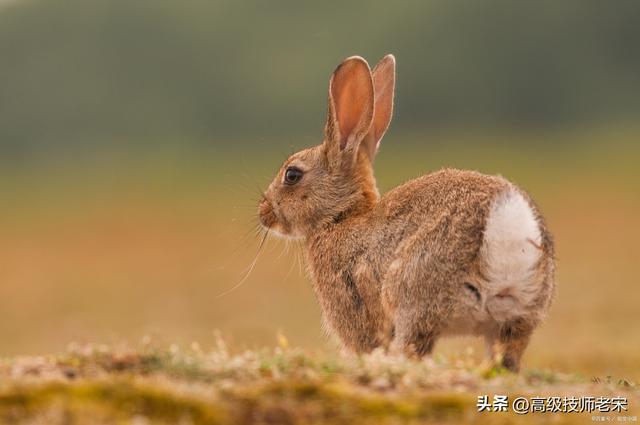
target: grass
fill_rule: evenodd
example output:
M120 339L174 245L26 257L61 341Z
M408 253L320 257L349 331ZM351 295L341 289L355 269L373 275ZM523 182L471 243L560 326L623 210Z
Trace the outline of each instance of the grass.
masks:
M478 413L476 405L478 395L541 396L623 396L628 398L629 412L600 414L616 420L618 416L631 418L638 413L640 390L636 384L624 379L589 379L548 371L527 370L518 376L477 363L470 357L453 361L442 358L418 362L400 358L390 358L379 352L357 357L329 357L289 347L285 339L280 336L280 345L274 349L253 350L231 353L220 338L214 349L203 350L196 345L186 350L173 345L168 349L160 349L152 344L144 344L137 348L73 345L65 354L43 357L21 357L6 359L0 363L0 422L15 424L105 424L109 423L262 424L341 424L452 423L469 422L498 423L527 422L583 423L592 415L587 413L553 413L518 416L511 412Z

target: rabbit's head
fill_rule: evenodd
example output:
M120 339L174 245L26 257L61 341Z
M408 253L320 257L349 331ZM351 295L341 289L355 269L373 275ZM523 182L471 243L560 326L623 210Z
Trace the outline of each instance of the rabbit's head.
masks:
M295 153L286 160L264 194L259 206L259 217L262 225L280 235L294 238L304 237L314 230L327 224L340 221L350 216L371 208L378 200L378 193L373 175L372 164L380 142L389 124L392 115L395 80L395 58L391 55L386 55L371 72L367 62L362 57L351 57L342 62L333 73L329 85L328 109L324 140L321 144Z

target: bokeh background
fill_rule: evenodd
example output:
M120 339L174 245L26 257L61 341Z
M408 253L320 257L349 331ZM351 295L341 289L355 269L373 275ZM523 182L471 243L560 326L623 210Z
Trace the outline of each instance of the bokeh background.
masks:
M0 356L58 352L71 341L107 343L141 340L146 334L167 343L211 345L216 328L237 348L271 345L280 331L294 344L313 350L332 350L320 331L319 312L302 268L299 246L269 240L250 275L245 276L257 250L255 211L258 195L288 153L321 141L328 76L344 57L359 53L373 63L388 52L396 54L398 66L396 115L375 164L381 190L447 165L503 174L530 191L546 214L558 246L558 293L548 320L535 336L526 357L526 367L555 369L592 375L640 379L640 283L638 279L640 218L640 3L636 1L487 1L363 2L103 0L4 0L0 2ZM477 341L464 339L440 343L436 353L456 355L471 347L479 357L483 348Z

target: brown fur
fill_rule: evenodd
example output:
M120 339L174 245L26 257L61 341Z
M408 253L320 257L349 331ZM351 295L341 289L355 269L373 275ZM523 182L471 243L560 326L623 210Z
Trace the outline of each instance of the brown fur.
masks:
M444 169L408 182L379 197L373 173L372 161L391 114L395 76L395 60L387 55L371 76L367 63L362 58L349 58L335 71L330 84L329 107L325 142L295 154L287 160L266 192L259 209L262 225L280 234L303 239L314 290L319 301L326 326L348 350L367 352L379 347L417 357L429 354L439 336L450 334L470 334L484 336L492 356L510 370L518 370L522 354L535 327L541 322L550 303L554 287L554 262L553 241L537 208L526 194L520 191L532 208L541 233L540 260L535 267L536 295L518 316L502 321L493 319L480 311L480 303L491 283L487 278L487 264L482 252L484 230L492 204L497 197L514 186L505 179L469 171ZM297 184L289 185L283 182L287 167L303 169L304 176ZM371 95L373 83L386 89L386 96ZM370 103L370 108L352 107L347 99ZM505 290L494 296L508 299L511 291ZM330 87L348 87L337 94ZM340 98L341 106L335 107L335 96ZM349 124L341 128L341 121Z

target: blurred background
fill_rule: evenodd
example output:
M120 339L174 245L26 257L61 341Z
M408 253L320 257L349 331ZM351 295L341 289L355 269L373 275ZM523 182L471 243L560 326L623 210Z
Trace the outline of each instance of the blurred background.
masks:
M70 342L138 342L145 334L167 343L212 345L216 328L237 348L272 345L279 331L293 344L313 350L332 350L320 331L319 312L300 260L300 246L269 240L250 275L244 277L258 247L255 216L258 194L289 153L321 141L329 76L341 59L358 53L374 63L386 53L395 53L399 65L395 117L376 162L376 175L382 191L446 165L502 174L529 190L547 216L558 247L558 293L547 322L535 336L526 358L526 368L550 368L592 375L640 379L640 284L638 277L640 217L640 2L621 0L614 3L591 0L516 2L504 0L473 1L323 2L272 1L0 0L0 356L58 352ZM481 357L481 343L465 339L441 342L436 353L456 355L470 347Z

